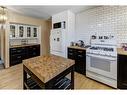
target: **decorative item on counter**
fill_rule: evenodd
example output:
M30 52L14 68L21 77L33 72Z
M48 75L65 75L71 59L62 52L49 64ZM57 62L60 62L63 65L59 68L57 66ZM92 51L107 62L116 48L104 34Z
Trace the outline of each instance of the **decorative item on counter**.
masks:
M71 46L75 46L75 42L71 42L70 45Z
M79 47L84 47L84 42L81 40L80 39L77 43Z
M127 43L122 43L121 46L122 44L122 49L126 51L127 51Z
M75 43L75 46L79 46L78 43Z

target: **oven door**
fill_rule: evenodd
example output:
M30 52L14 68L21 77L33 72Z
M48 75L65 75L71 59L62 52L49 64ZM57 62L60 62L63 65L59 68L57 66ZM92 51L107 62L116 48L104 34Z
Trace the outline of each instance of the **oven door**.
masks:
M86 70L99 74L103 76L105 76L113 79L117 79L117 56L116 58L110 57L102 56L91 54L87 54L86 57Z

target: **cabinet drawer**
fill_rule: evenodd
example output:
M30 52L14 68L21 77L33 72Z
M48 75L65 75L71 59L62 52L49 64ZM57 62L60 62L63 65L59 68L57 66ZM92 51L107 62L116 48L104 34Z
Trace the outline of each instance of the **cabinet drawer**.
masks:
M31 52L31 50L34 51L40 51L40 45L36 45L34 46L30 46L28 47Z
M83 57L86 53L86 51L84 50L78 50L76 51L77 55L83 55Z
M68 48L68 57L69 59L73 59L74 61L75 57L75 50L73 49Z
M76 60L86 60L86 51L84 50L77 50L76 53Z
M69 48L68 49L68 53L72 53L75 52L75 49Z
M22 59L22 56L20 55L11 55L10 59L11 57L11 60L18 60Z
M11 48L10 50L10 54L14 55L12 54L18 54L22 53L22 48Z
M22 56L20 55L11 55L10 58L10 66L16 65L17 64L22 63Z

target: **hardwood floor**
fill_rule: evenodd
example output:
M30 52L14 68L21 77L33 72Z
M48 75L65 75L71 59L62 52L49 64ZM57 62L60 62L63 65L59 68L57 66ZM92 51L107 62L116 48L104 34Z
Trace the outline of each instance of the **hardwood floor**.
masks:
M1 70L0 71L0 89L22 89L23 87L23 71L22 73L23 68L22 64L18 64L20 65L13 66L7 69Z
M75 72L75 89L103 89L101 90L105 89L109 90L110 89L114 89L108 86L103 84L91 79L84 76L80 74Z
M0 71L0 89L22 89L23 87L23 74L22 72L23 68L22 64L18 64L20 65L13 66L7 69L1 70ZM112 89L112 88L100 83L85 77L85 76L82 75L75 72L75 89Z
M4 69L4 65L2 64L0 64L0 70Z

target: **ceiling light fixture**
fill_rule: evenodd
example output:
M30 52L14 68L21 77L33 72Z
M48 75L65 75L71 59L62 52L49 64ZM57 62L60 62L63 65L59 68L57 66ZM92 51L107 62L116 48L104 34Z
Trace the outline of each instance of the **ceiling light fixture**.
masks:
M2 29L7 19L6 11L6 7L0 6L0 24Z

